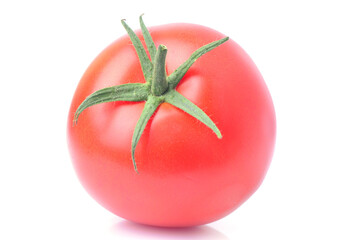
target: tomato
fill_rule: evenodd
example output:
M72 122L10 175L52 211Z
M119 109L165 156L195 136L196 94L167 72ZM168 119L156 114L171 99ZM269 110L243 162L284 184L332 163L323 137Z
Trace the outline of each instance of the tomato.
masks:
M276 127L273 103L266 85L257 67L243 49L231 39L202 56L190 67L175 89L205 112L216 125L223 137L219 139L211 129L184 111L166 102L161 103L149 120L138 142L134 155L138 171L134 171L131 149L134 130L144 108L145 101L131 102L121 101L98 104L87 108L79 115L78 124L73 124L75 114L80 104L92 93L104 88L130 83L146 83L136 51L128 36L123 36L106 48L89 66L78 85L70 107L67 131L69 148L74 168L83 186L94 199L108 210L125 219L149 225L177 227L205 224L220 219L235 210L255 192L264 178L270 164L274 148ZM214 30L200 25L179 23L153 27L148 29L156 46L163 43L167 48L165 69L169 76L200 47L226 36ZM145 45L142 33L138 31L139 40Z

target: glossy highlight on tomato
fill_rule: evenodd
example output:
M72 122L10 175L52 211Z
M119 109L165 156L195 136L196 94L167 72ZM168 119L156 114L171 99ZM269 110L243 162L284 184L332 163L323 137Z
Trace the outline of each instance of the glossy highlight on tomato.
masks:
M214 132L204 124L180 109L166 102L161 103L149 120L138 142L134 155L138 172L134 171L131 148L134 130L144 108L145 101L132 102L122 101L101 103L87 108L79 115L78 124L73 124L76 111L82 102L92 93L104 88L131 83L146 83L137 53L128 35L118 39L101 52L88 68L79 82L70 107L67 130L68 144L74 168L83 186L92 197L105 208L122 218L148 225L171 227L193 226L209 223L227 215L236 209L255 192L263 180L270 164L274 148L276 128L275 112L269 91L257 67L243 49L231 39L197 59L185 74L175 89L197 106L212 120L221 132L222 138L218 138ZM200 25L179 23L164 25L148 28L156 47L163 43L167 49L165 68L168 77L199 48L226 36L216 31ZM141 31L135 32L145 47L146 45Z

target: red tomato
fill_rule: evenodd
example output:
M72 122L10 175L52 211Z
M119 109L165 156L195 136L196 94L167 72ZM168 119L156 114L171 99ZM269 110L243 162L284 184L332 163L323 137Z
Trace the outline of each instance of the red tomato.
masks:
M72 101L68 119L68 143L73 165L82 184L91 196L104 207L120 217L143 224L175 227L205 224L219 219L231 213L253 194L260 185L268 169L273 153L275 138L275 114L271 97L262 77L254 63L241 47L231 40L200 57L187 72L177 87L177 91L201 108L219 128L223 136L220 140L209 128L185 112L167 103L161 104L147 125L137 145L135 156L139 173L135 172L131 158L131 141L135 126L144 107L144 102L114 102L99 104L86 109L80 116L77 126L73 125L74 112L88 95L102 88L128 83L145 83L144 78L136 52L128 36L124 36L111 44L92 62L79 83ZM164 44L167 48L166 68L168 75L188 59L193 52L203 45L224 37L221 33L203 26L190 24L171 24L149 28L155 45ZM144 44L142 33L136 33Z

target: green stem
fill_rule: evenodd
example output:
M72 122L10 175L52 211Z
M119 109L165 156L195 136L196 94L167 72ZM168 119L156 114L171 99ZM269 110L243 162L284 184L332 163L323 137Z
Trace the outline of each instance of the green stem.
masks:
M167 91L168 87L167 75L166 72L165 63L167 52L167 47L163 45L159 45L158 50L156 53L154 61L153 77L151 89L152 93L156 96L160 96Z

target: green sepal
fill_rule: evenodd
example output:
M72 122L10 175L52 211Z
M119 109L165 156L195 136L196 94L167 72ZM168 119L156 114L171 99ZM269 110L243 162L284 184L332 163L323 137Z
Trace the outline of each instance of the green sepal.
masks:
M139 59L144 77L147 83L151 81L152 74L152 71L153 65L148 56L145 49L140 40L133 30L127 25L124 19L121 22L124 27L126 30L134 46Z
M142 18L143 14L139 17L141 29L144 37L145 42L151 58L151 59L153 63L156 53L157 50L152 38L147 28L144 23Z
M134 167L135 170L138 174L137 167L135 160L135 150L139 140L149 120L154 113L158 107L162 102L162 98L157 97L155 96L149 95L139 119L135 127L135 128L132 139L132 145L131 154Z
M91 106L102 103L118 101L145 101L148 97L149 88L148 84L138 83L131 83L127 84L119 85L101 89L91 94L80 104L75 113L73 122L76 124L79 116L85 109Z
M221 132L220 131L212 120L208 117L206 113L193 103L175 90L173 90L165 94L165 102L169 103L178 108L189 114L195 118L200 121L208 127L216 134L218 138L222 138Z
M168 77L168 81L171 89L174 89L186 73L196 60L204 54L212 50L225 42L230 38L228 37L224 37L226 38L221 39L205 45L201 47L197 50L192 53L188 60L187 60L181 65Z

